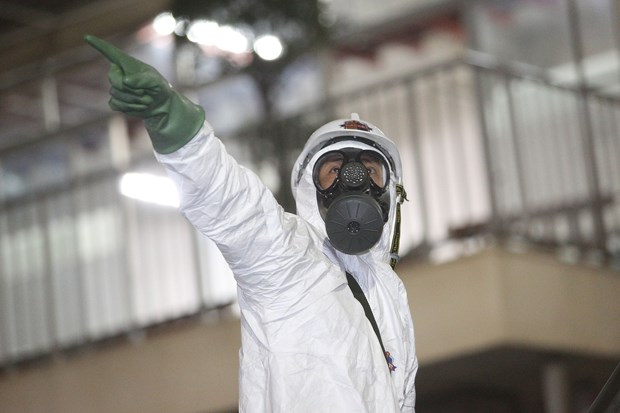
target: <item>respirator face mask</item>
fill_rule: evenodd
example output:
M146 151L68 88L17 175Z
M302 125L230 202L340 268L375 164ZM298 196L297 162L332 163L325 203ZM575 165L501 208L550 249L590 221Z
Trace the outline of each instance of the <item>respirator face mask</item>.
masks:
M381 237L384 224L388 219L390 205L388 186L390 175L390 169L385 159L378 151L355 148L344 148L324 153L316 162L313 172L313 178L317 193L319 212L325 223L327 235L334 248L347 254L361 254L373 247Z

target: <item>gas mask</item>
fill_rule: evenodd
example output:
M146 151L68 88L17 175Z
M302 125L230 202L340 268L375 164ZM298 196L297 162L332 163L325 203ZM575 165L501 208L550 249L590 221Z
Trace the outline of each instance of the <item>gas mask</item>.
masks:
M388 189L390 176L389 166L382 154L376 151L356 148L344 148L324 153L316 162L313 172L313 178L317 193L319 212L325 223L327 235L334 248L346 254L360 254L369 250L381 239L384 223L388 220L390 197Z

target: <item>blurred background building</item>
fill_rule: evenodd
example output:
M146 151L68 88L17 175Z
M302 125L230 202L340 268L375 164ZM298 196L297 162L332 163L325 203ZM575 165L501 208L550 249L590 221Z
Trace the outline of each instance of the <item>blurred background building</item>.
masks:
M257 2L285 10L268 9L253 22L231 22L232 9L248 6L245 1L203 2L160 0L0 0L0 412L139 412L196 413L236 411L239 331L233 278L213 244L196 234L176 210L176 193L155 160L141 123L108 110L107 62L81 41L86 32L103 37L153 66L207 110L207 117L238 162L256 171L288 210L293 210L288 183L293 160L309 133L326 121L356 113L384 130L401 147L409 200L404 209L402 259L397 269L408 289L415 324L420 365L417 382L419 413L586 413L620 359L620 7L616 0L320 0L317 10L304 2ZM607 412L620 412L617 384L609 387ZM197 3L210 3L211 17L193 14ZM280 20L288 12L298 20Z

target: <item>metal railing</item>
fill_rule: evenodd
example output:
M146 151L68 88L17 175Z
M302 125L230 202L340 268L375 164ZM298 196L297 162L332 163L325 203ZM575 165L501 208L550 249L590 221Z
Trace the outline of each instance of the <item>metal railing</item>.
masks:
M323 122L358 112L362 118L380 126L399 146L405 167L405 182L410 201L404 205L403 251L452 256L490 235L500 239L513 237L553 247L569 247L584 254L596 253L602 260L617 257L620 251L620 102L576 89L549 84L543 80L465 59L457 59L334 97L299 114L264 126L256 125L224 139L234 152L244 152L247 165L260 171L262 164L274 168L281 184L275 190L283 206L293 209L288 189L288 170L309 133ZM234 297L234 282L213 245L195 234L175 210L147 204L120 195L117 182L126 171L147 170L163 174L150 155L119 166L114 159L112 118L58 136L54 142L6 152L0 162L6 164L41 150L55 149L81 174L63 176L65 183L45 169L45 163L31 163L29 174L42 178L25 194L15 194L0 205L0 364L7 366L33 357L120 334L129 334L154 324L224 305ZM95 146L106 155L100 164L91 161L88 150Z
M603 387L588 411L588 413L612 413L620 411L620 363L615 369Z

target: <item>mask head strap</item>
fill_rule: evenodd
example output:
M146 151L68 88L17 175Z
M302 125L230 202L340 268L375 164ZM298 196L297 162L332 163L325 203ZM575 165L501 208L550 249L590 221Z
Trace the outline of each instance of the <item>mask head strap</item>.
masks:
M401 206L404 201L408 201L406 191L402 185L398 184L396 187L397 198L396 213L394 231L390 253L391 258L390 261L390 265L393 270L396 266L400 258L398 254L399 250L400 243L401 225Z

